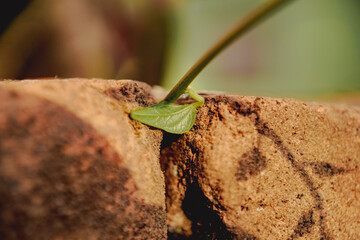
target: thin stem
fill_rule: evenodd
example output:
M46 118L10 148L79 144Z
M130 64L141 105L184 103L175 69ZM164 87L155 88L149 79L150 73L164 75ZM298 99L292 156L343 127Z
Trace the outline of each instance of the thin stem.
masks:
M185 90L185 93L189 94L189 96L193 98L193 99L197 101L196 104L197 106L201 106L204 102L205 101L203 97L199 95L193 90L189 87Z
M221 39L201 57L173 88L168 94L164 100L164 101L169 102L174 102L180 95L184 93L187 88L194 79L205 67L212 59L237 38L253 27L262 20L263 20L276 10L291 0L272 0L268 1L251 12L246 16L227 34Z

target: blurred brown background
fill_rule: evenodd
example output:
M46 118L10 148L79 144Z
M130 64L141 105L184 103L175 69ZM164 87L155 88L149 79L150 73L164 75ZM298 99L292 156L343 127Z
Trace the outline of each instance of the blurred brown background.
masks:
M0 25L0 79L59 78L75 77L117 79L133 79L164 86L169 89L205 51L239 19L265 0L91 0L15 0L2 3ZM309 99L331 98L335 96L359 96L360 87L360 1L356 0L331 1L325 0L298 0L288 6L229 47L202 72L192 85L196 90L215 90L238 94L304 98Z
M7 1L0 10L7 15L6 19L2 19L1 28L3 34L0 41L0 78L24 79L29 78L73 77L100 78L121 78L140 79L151 84L158 84L162 76L165 49L166 45L166 25L167 4L166 0L133 1L108 0L104 1L94 0L38 0Z

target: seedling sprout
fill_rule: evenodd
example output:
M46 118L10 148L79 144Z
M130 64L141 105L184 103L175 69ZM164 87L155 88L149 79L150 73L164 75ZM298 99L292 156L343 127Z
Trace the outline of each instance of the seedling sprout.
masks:
M271 0L266 2L248 14L228 33L209 49L191 68L179 81L162 101L157 104L144 108L133 110L130 115L132 119L139 121L146 124L163 130L170 133L178 134L182 134L190 130L195 121L196 115L196 109L204 103L204 99L189 87L191 83L202 70L222 51L234 41L267 17L292 0ZM195 100L196 102L190 104L178 105L174 103L182 94L187 94Z

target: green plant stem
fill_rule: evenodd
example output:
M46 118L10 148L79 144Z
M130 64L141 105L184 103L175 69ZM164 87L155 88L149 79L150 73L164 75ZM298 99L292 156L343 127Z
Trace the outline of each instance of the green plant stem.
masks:
M196 106L200 106L204 103L204 99L203 97L199 95L189 87L185 90L185 94L186 93L195 100L196 100L195 106L196 104Z
M194 79L205 67L213 58L237 38L253 27L258 23L263 20L286 3L293 0L270 0L265 3L257 8L246 16L227 34L221 39L201 57L173 88L168 94L164 100L165 101L170 103L175 101L185 92L187 88Z

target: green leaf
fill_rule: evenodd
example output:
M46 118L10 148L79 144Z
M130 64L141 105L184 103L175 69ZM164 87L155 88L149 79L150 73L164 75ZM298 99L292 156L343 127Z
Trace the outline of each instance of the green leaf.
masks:
M159 103L145 108L139 109L132 111L130 115L132 119L139 121L146 124L166 131L170 133L178 134L182 134L190 130L194 123L196 115L196 108L200 104L197 102L191 104L179 105L163 101Z

